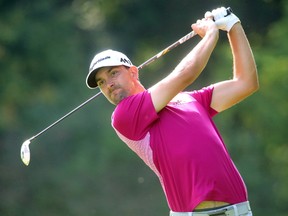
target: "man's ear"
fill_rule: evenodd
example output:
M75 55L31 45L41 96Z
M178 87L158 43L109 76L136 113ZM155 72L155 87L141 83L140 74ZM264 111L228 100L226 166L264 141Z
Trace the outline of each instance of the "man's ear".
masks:
M130 72L133 78L136 78L138 81L139 77L139 72L138 74L139 71L137 67L135 66L131 66L129 69Z

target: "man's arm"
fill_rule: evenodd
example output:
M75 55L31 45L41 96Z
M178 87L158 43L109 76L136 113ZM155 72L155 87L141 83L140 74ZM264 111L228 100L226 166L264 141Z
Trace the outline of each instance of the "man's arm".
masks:
M155 109L158 112L166 106L177 94L183 90L192 83L193 83L205 67L209 59L211 54L215 47L219 37L219 31L212 19L204 19L196 21L198 22L192 25L193 30L203 38L192 50L177 66L168 76L153 86L149 89Z
M229 108L235 104L239 102L253 93L259 88L258 78L256 65L254 59L253 54L248 41L243 29L240 23L238 21L231 29L228 34L229 42L232 50L233 58L233 79L214 84L214 88L211 105L212 108L219 112Z

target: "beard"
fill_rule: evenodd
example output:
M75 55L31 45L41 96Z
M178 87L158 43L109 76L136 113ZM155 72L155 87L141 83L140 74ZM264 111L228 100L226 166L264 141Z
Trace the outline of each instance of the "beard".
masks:
M114 88L112 88L114 89L110 91L109 96L109 100L112 104L116 105L118 104L124 99L130 95L128 91L122 88L118 87Z

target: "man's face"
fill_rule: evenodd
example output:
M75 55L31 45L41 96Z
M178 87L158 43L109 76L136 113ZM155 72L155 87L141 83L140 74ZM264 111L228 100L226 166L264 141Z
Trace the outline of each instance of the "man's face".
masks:
M138 79L138 71L136 67L132 68L128 68L124 66L117 66L113 67L106 67L99 69L95 76L96 81L101 91L105 96L112 104L116 105L123 99L135 93L136 86Z

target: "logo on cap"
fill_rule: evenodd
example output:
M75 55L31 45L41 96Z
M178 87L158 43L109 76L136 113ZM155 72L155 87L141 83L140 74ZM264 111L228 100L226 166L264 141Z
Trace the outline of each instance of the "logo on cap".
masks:
M132 62L128 59L122 58L121 57L120 62L130 64L128 65L132 65Z
M91 69L94 68L95 65L103 61L111 58L111 56L107 56L99 59L90 67Z

